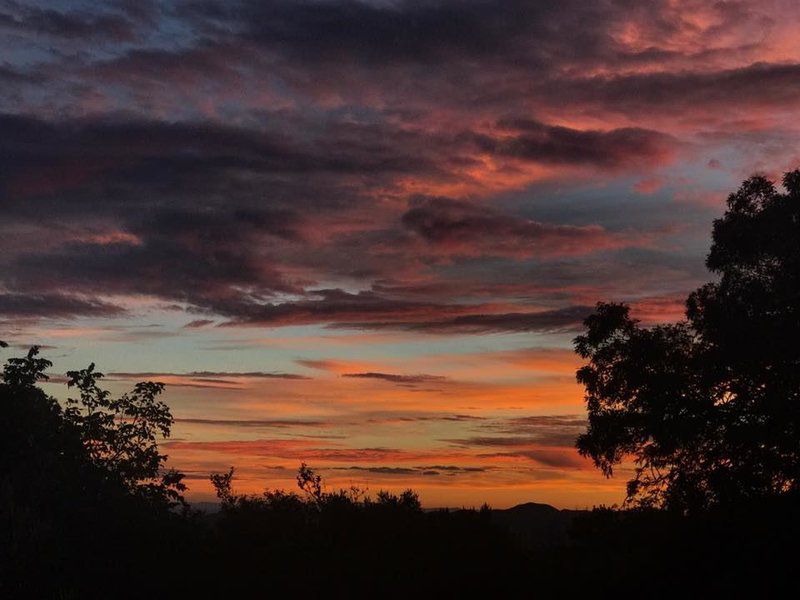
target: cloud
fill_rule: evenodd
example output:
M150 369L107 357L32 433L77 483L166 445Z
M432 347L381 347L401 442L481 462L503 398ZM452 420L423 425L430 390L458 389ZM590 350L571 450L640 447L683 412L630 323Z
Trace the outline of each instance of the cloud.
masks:
M620 75L609 75L561 81L549 88L549 101L586 106L600 107L604 110L629 114L640 114L646 111L656 111L660 114L709 114L725 108L743 112L772 107L787 107L800 100L800 64L756 62L745 66L725 70L640 73Z
M198 329L206 327L215 323L215 321L208 319L197 319L189 322L182 327L192 329Z
M433 413L431 414L393 414L366 418L366 422L379 425L386 424L406 423L429 422L437 422L435 421L458 423L469 423L483 421L486 417L475 415Z
M206 184L216 189L224 182L235 183L235 172L259 174L276 173L406 171L419 166L398 155L394 158L371 155L355 146L350 153L334 157L325 148L290 139L279 131L259 130L206 122L188 122L170 123L149 119L128 119L117 117L76 120L50 121L27 116L0 114L0 122L5 134L0 144L3 153L1 166L10 173L2 189L9 200L53 190L57 191L82 188L99 179L106 187L111 183L126 187L147 185L159 190L162 195L169 190L201 191ZM244 225L263 226L271 224L254 212L251 219L247 213L242 213ZM284 222L272 227L275 234L291 235Z
M134 24L123 15L110 13L100 14L75 10L66 12L50 9L24 5L10 2L0 11L0 29L22 32L37 36L43 35L72 40L84 40L88 39L99 40L105 39L116 42L128 42L134 40Z
M282 373L257 371L253 372L222 372L200 371L195 371L188 374L188 375L201 378L214 377L254 378L259 379L281 379L304 380L311 379L303 375L292 373Z
M383 184L400 173L443 172L425 141L425 135L396 131L400 145L384 157L365 141L379 132L373 127L330 126L324 144L293 141L282 133L205 123L172 123L114 118L54 121L5 114L0 118L5 134L0 143L0 170L11 174L0 185L0 195L5 197L8 227L14 227L2 279L18 293L40 294L55 287L71 294L152 297L183 303L201 312L228 317L231 322L275 325L400 320L426 321L426 315L457 315L471 310L458 304L401 299L369 290L351 294L340 289L313 289L314 278L337 275L371 281L412 275L423 268L420 258L447 247L454 256L490 255L522 257L533 255L580 254L632 243L595 226L546 225L453 200L435 199L414 201L399 221L387 214L380 229L368 226L328 238L320 237L320 223L343 210L337 201L313 204L303 212L283 198L297 185L311 185L301 194L330 190L330 177L341 186L354 174L374 173ZM270 184L277 177L276 196L266 200L252 191ZM36 228L57 233L41 245L41 236L19 234ZM366 258L356 271L347 255L353 251ZM269 302L276 295L293 295L299 299L281 303ZM357 196L351 210L361 211L367 201ZM408 234L411 230L434 249L426 249ZM335 153L325 147L339 137L340 146ZM475 250L470 250L469 236L475 236ZM425 158L406 160L420 151ZM492 229L492 236L481 235L481 229ZM194 326L213 319L195 319ZM49 206L44 214L35 207Z
M574 331L593 310L585 306L571 306L566 308L533 312L500 313L495 305L432 304L392 299L370 291L352 294L338 290L321 290L316 292L320 299L278 304L235 303L214 306L217 313L233 317L231 324L256 324L277 326L290 324L325 323L334 328L365 329L392 329L425 333L450 334L539 331L543 332ZM322 363L313 364L315 368L324 368Z
M579 330L584 319L593 311L589 306L571 306L566 308L533 312L525 312L486 314L469 314L432 321L408 322L380 322L338 323L335 327L344 327L370 329L398 329L423 333L446 334L481 334L507 332L566 332Z
M586 430L587 424L586 417L579 415L537 415L531 416L519 417L496 421L482 425L481 429L503 434L509 437L484 437L472 438L465 442L471 445L525 445L533 443L540 446L572 448L578 436Z
M465 467L450 465L436 465L434 466L394 467L387 466L365 467L359 466L337 467L333 470L364 472L381 475L396 476L437 476L442 474L442 472L449 476L454 476L475 473L482 473L490 470L490 467Z
M300 365L312 369L328 371L338 371L343 364L338 361L326 360L297 359L295 362Z
M235 300L228 302L218 302L211 308L217 313L231 318L230 324L294 325L312 323L334 323L340 326L350 326L354 323L366 323L412 319L416 321L425 321L425 317L466 313L475 309L474 307L452 304L441 304L398 299L371 291L363 291L356 293L350 293L340 289L322 289L309 292L310 299L274 304Z
M415 468L396 467L367 467L351 466L349 467L340 467L336 470L359 471L364 471L369 473L387 475L409 475L418 474Z
M187 451L194 450L227 454L261 456L301 460L372 462L399 460L412 460L430 454L404 451L400 449L381 447L350 448L338 447L314 447L315 441L306 439L261 439L257 440L233 441L169 441L164 444L171 450Z
M570 415L534 415L529 416L495 420L478 425L481 430L491 432L496 435L481 435L445 440L458 447L469 448L499 448L503 450L496 452L478 454L485 458L525 458L549 467L564 468L586 467L586 461L580 457L574 447L575 439L586 429L586 420L584 416Z
M0 64L0 81L1 81L8 85L24 84L42 82L42 78L34 73L22 71L4 64Z
M365 372L361 373L344 373L341 377L380 380L395 384L406 386L415 386L421 384L440 383L446 381L446 377L442 376L422 374L410 375L404 375L375 372Z
M28 294L22 293L0 293L0 315L17 318L33 318L45 316L52 318L72 318L78 316L108 317L119 316L126 312L123 308L97 299L89 297L57 293Z
M654 288L675 288L679 269L661 265L644 274L631 252L644 248L686 258L677 248L699 247L697 240L666 226L700 220L669 207L666 169L678 170L707 151L735 164L726 147L744 156L786 128L781 155L789 155L798 89L791 13L781 1L724 3L660 0L636 6L618 2L472 1L453 3L282 1L274 2L125 3L52 9L5 1L0 9L0 24L26 52L9 47L0 70L5 85L0 97L0 196L3 206L0 285L6 293L33 296L51 294L123 305L153 298L180 305L193 315L189 329L219 323L253 326L321 325L437 333L569 331L571 307L587 306L630 278ZM93 301L60 314L97 316L101 310ZM572 193L587 186L598 201L576 206ZM725 135L744 128L759 134L734 141ZM625 196L632 186L653 197ZM676 289L647 289L652 296Z
M582 457L573 449L534 448L510 452L504 452L478 455L485 458L525 458L549 467L560 469L577 469L590 467L587 463L587 459Z
M502 256L522 258L534 256L580 255L607 249L617 248L634 242L608 232L598 226L574 226L546 224L527 219L506 215L487 207L445 198L423 198L415 198L410 209L401 217L404 225L438 250L452 255L477 257Z
M194 371L185 373L153 372L113 372L106 374L110 377L129 380L137 380L149 378L154 379L168 377L173 377L203 379L208 379L210 380L222 378L227 379L272 379L305 380L312 379L306 376L294 373L266 372L259 371L249 372L205 371Z
M183 424L230 428L256 429L261 428L275 428L279 429L309 427L324 427L330 424L324 421L309 420L277 419L252 419L248 420L230 419L177 418L175 418L175 422Z
M739 36L746 38L775 24L774 15L768 15L779 3L765 2L762 10L754 3L711 5L693 0L670 2L659 0L635 7L615 2L588 3L567 0L556 6L544 0L506 0L502 2L471 0L454 5L447 3L422 3L406 0L391 3L341 2L294 2L285 0L266 4L235 1L220 5L193 3L182 6L179 14L207 37L244 40L296 64L322 61L324 65L343 63L375 68L404 64L427 65L453 60L484 64L515 58L520 68L540 73L569 66L589 68L604 64L643 65L689 57L693 43L714 32L724 43Z
M528 119L503 119L498 124L502 129L513 133L503 137L476 136L475 141L483 150L496 154L546 164L589 165L606 168L633 167L666 162L671 158L676 140L670 136L659 132L640 128L625 128L606 131L592 130L578 130L560 126L553 126Z

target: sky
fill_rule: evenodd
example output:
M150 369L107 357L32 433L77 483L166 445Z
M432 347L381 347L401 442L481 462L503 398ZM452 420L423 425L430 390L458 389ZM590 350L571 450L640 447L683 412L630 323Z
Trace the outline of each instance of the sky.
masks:
M319 469L331 488L356 485L371 491L415 488L427 506L507 506L532 500L570 509L623 501L626 466L608 481L574 450L574 438L585 428L585 409L571 343L596 301L625 301L646 325L680 319L685 295L710 278L704 266L712 221L724 211L726 196L754 172L775 178L800 164L800 13L794 0L703 1L699 0L271 1L0 1L0 336L18 353L36 343L55 364L46 390L64 399L63 373L95 362L117 394L141 380L162 380L176 423L163 447L171 465L186 472L192 500L212 498L208 474L235 466L238 492L290 486L301 461Z

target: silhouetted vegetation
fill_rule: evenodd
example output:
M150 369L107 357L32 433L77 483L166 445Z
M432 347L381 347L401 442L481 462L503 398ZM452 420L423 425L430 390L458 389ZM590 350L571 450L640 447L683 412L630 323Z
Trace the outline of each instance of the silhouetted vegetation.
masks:
M251 597L335 597L466 596L517 597L636 594L644 597L779 594L792 580L800 522L797 500L800 448L800 172L786 175L783 194L762 178L751 179L729 198L727 215L716 223L708 267L721 277L688 297L686 322L645 328L632 319L625 304L601 304L586 322L587 332L576 339L576 351L590 362L577 373L587 392L590 428L576 443L606 474L627 458L637 463L627 510L561 511L542 505L522 505L509 510L424 510L415 492L369 494L358 488L328 491L320 475L303 463L297 474L298 492L270 489L259 495L237 494L233 470L209 475L219 498L218 512L194 512L183 499L183 475L168 468L157 439L169 436L173 417L159 397L164 385L145 381L117 399L101 388L95 366L67 373L67 385L78 394L61 404L38 387L51 363L35 349L5 363L0 390L0 592L2 598Z
M579 452L590 457L609 476L614 465L631 456L637 464L635 477L628 484L628 498L633 504L696 512L717 505L746 502L800 491L800 170L785 174L782 194L764 177L753 177L728 198L728 212L714 223L712 247L706 264L720 278L691 293L686 303L686 322L643 329L630 315L627 305L602 303L586 321L587 333L575 339L576 351L590 363L578 371L578 381L586 386L590 429L578 439Z
M158 455L153 428L168 435L171 419L167 407L155 400L159 386L139 385L132 393L114 401L95 386L100 374L90 369L69 375L71 384L80 389L80 398L68 401L66 409L35 385L47 377L44 372L52 363L39 357L35 347L24 357L7 360L0 389L0 525L0 585L10 596L76 598L97 596L104 589L114 589L117 581L140 581L143 571L166 583L170 576L160 570L185 542L187 522L169 508L180 499L180 476L170 471L160 476L164 456Z
M0 549L2 591L13 597L96 598L141 596L148 585L158 590L154 596L219 597L234 593L267 595L290 590L304 598L325 593L363 595L376 588L407 589L413 580L444 593L468 587L476 589L491 582L492 587L507 588L523 557L508 535L492 523L490 511L423 511L417 495L409 490L399 495L381 491L373 499L357 488L326 492L320 476L304 464L298 471L299 494L275 489L260 495L236 495L232 489L233 471L210 475L220 500L220 512L208 515L189 510L183 500L182 474L165 468L166 457L158 452L157 435L169 436L172 419L168 407L156 399L164 386L150 382L138 383L132 392L115 399L97 385L102 375L93 368L68 373L68 385L80 393L62 406L38 387L51 363L39 357L34 347L25 357L8 359L0 386L1 424L0 524L5 542ZM492 581L498 573L507 583Z

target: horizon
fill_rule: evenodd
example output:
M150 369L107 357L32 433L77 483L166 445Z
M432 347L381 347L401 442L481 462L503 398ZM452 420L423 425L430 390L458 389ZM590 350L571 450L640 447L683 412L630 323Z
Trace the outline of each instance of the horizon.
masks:
M713 276L704 267L713 220L723 215L726 197L754 172L774 179L800 164L796 118L800 112L800 16L788 0L705 3L698 0L665 0L632 7L623 2L472 1L460 3L338 1L205 4L192 2L112 3L102 7L83 0L0 2L0 199L4 209L0 229L0 338L12 344L2 356L18 355L35 343L54 364L45 390L63 401L68 394L62 373L95 363L115 395L143 380L162 381L175 424L163 447L171 466L184 471L192 503L214 498L208 475L235 466L237 493L294 487L295 469L304 461L323 475L329 486L418 491L425 507L490 506L503 509L531 501L569 510L622 503L631 467L622 465L609 480L574 448L575 437L585 430L586 410L572 342L597 301L624 301L646 326L680 320L686 296Z

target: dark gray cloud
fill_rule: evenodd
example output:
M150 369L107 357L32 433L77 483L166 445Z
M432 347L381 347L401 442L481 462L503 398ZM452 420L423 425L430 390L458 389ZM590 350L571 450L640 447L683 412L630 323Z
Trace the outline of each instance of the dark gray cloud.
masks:
M123 308L91 297L79 297L56 293L31 294L21 293L0 293L0 315L22 319L39 317L68 318L84 315L102 317L119 316L126 312Z
M368 467L351 466L347 467L336 467L332 470L363 471L370 473L388 475L410 475L417 474L417 470L413 468L397 467Z
M402 217L403 224L426 241L436 246L439 251L455 255L478 256L499 256L518 257L575 254L587 254L595 251L625 244L624 239L595 226L582 227L547 224L503 213L488 207L441 197L419 197L412 200L411 207Z
M415 0L376 3L351 0L332 2L282 0L266 3L241 0L223 3L187 2L178 9L182 19L194 25L206 38L222 40L244 40L297 63L321 62L325 65L340 63L382 67L395 64L426 65L457 61L488 63L513 61L517 66L540 73L548 69L563 69L566 65L587 67L608 64L644 65L656 62L665 62L691 54L692 50L677 48L670 41L685 31L702 34L700 26L683 18L691 3L676 3L665 0L636 4L622 0L602 0L590 3L568 0L555 4L546 0L468 0L460 2L422 2ZM721 3L713 7L713 30L718 36L748 28L768 29L775 19L745 3ZM630 46L609 33L628 23L638 25L651 42L647 47Z
M402 321L350 322L336 323L335 328L386 329L398 329L426 333L449 334L480 334L506 332L567 332L579 329L583 321L591 312L593 308L586 306L570 306L565 308L535 312L524 312L489 314L466 314L450 318L444 317L437 320L430 320L415 322Z
M6 64L0 64L0 81L9 86L12 86L18 84L37 83L41 83L45 80L41 76L12 67Z
M212 381L217 380L239 379L243 378L254 379L277 379L300 380L307 380L312 378L299 374L275 372L265 372L261 371L249 372L207 371L193 371L184 373L156 372L113 372L106 374L110 377L120 379L137 379L167 377L182 377L199 379Z
M371 379L380 380L395 384L406 386L413 386L421 384L441 383L447 380L447 377L424 374L406 375L375 372L362 372L358 373L346 373L341 376L349 378Z
M579 456L574 448L576 437L586 429L586 417L574 415L535 415L504 419L497 419L478 424L476 428L483 432L489 432L493 435L478 435L462 438L443 440L457 447L476 449L486 448L499 450L492 452L484 452L477 455L484 458L503 457L529 459L546 466L560 468L573 468L585 466L585 461Z
M187 323L183 328L194 329L198 329L206 327L215 323L215 321L208 319L196 319Z
M376 474L385 475L408 476L413 475L436 476L443 474L453 476L471 473L479 473L491 470L491 467L467 467L451 465L436 465L432 466L396 467L381 466L371 467L352 466L344 467L335 467L331 470L360 471Z
M624 128L607 131L587 130L578 130L560 126L552 126L536 121L522 118L501 120L498 124L510 134L506 137L475 136L475 141L480 148L491 153L547 164L589 165L610 168L641 166L665 161L672 152L676 142L671 136L655 131L638 128Z
M758 62L743 67L713 71L697 72L690 71L601 76L563 80L542 90L550 102L571 105L600 107L604 110L628 114L639 114L645 111L656 111L660 114L682 114L687 117L711 113L724 108L748 108L752 110L791 105L800 99L800 63L768 63ZM639 143L646 143L644 137Z
M584 461L577 455L574 446L577 436L586 430L586 417L575 415L535 415L530 416L493 420L478 424L477 428L482 432L489 432L493 435L477 435L464 438L443 440L458 447L471 448L498 448L497 452L481 453L485 457L517 457L529 459L547 466L562 468L578 467L584 465Z
M322 61L329 63L343 60L377 65L396 62L425 63L455 58L505 56L527 45L527 35L547 32L544 16L559 18L559 13L543 2L513 0L501 3L478 1L462 2L458 4L408 1L379 4L348 0L334 3L285 0L271 3L239 2L220 4L201 2L184 4L181 14L208 34L221 37L232 27L236 36L281 53L297 62ZM593 32L575 31L585 46L597 47L600 40L592 41ZM598 18L603 11L588 11ZM536 52L541 59L545 53L542 49Z
M572 447L579 434L583 433L587 426L586 417L578 415L536 415L493 421L479 426L483 430L490 431L495 434L502 434L509 437L475 438L487 443L476 445L488 445L497 440L505 440L512 443L505 445L519 445L513 442L529 443L533 442L539 445L559 447Z
M324 427L331 424L323 421L307 420L279 419L242 420L228 419L211 419L189 418L176 418L174 422L186 424L195 425L215 426L229 428L242 428L246 429L271 428L284 429L288 428L317 427Z
M6 0L0 6L0 30L8 30L38 36L50 36L72 40L107 40L117 42L129 42L135 39L135 24L124 14L104 11L98 14L79 10L61 11L49 8L43 8L17 2Z
M546 466L560 469L577 468L586 467L587 460L579 456L576 451L567 452L548 448L532 448L530 449L522 449L511 452L484 453L477 455L484 458L495 458L499 457L518 458L525 458Z
M457 314L474 309L462 305L430 303L399 299L369 291L351 293L338 289L312 290L308 300L275 304L250 303L238 301L217 303L212 307L215 312L230 317L232 324L257 324L278 326L282 325L316 323L332 323L342 327L362 327L361 323L376 323L375 327L381 327L386 318L392 321L411 318L421 320L432 316L445 316L449 314Z

